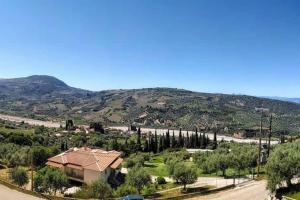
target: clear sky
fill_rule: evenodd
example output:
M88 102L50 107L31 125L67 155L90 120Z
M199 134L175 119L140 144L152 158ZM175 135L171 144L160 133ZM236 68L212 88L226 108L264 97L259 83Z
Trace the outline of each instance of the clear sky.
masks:
M35 0L0 0L0 77L4 78L17 77L38 74L44 74L56 76L72 86L86 89L95 90L124 88L163 87L171 87L182 88L196 91L246 94L262 96L275 96L300 97L300 0L144 0L106 0Z

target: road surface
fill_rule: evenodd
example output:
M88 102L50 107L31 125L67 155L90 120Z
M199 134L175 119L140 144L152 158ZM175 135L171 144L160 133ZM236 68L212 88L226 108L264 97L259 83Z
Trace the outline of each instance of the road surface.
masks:
M60 124L56 122L48 121L44 121L27 118L14 116L7 115L1 114L0 115L0 119L10 121L21 123L22 122L28 123L29 125L38 126L43 126L51 128L59 128L60 126Z
M268 198L268 192L266 189L266 182L264 181L259 181L257 182L251 182L242 186L236 188L213 194L191 198L188 200L264 200Z
M7 200L43 200L43 199L36 197L32 196L28 194L23 193L16 190L11 189L5 186L0 184L0 199Z

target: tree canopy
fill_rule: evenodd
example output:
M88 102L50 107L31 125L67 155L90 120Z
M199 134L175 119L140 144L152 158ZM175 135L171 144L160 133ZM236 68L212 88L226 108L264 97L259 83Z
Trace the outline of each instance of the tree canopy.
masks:
M296 142L298 143L288 143L280 145L277 146L271 154L268 160L266 167L268 184L267 185L269 190L273 192L279 187L286 183L287 186L290 187L292 183L291 181L294 176L299 176L300 174L300 142Z

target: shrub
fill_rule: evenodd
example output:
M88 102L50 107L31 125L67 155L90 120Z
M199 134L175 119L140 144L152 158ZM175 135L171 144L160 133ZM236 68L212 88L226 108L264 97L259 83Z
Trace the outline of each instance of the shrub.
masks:
M34 187L35 191L40 192L45 192L50 193L54 192L55 195L57 191L63 191L68 185L68 179L64 172L58 169L53 168L49 167L45 167L40 170L37 173L34 179Z
M117 197L121 197L126 196L131 194L135 194L138 193L136 188L128 184L125 183L123 184L117 188L114 192L114 196Z
M156 191L156 189L154 185L150 184L149 184L145 186L143 191L145 195L150 195L155 193Z
M104 181L105 180L99 179L101 180L98 180L93 183L92 182L91 189L93 197L93 198L102 199L106 199L111 196L112 192L112 190L109 184Z
M150 176L143 168L135 167L136 168L132 168L128 173L126 178L126 182L130 185L136 188L138 192L139 193L140 193L144 186L148 185L151 181L151 177Z
M166 184L166 181L164 177L157 177L157 179L156 180L159 185Z
M10 172L10 177L13 181L16 184L21 187L22 186L28 183L29 180L28 179L27 173L25 169L20 167L17 167L13 168Z

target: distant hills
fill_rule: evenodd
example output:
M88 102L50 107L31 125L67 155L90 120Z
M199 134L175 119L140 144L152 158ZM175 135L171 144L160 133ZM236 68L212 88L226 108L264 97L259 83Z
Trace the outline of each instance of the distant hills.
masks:
M294 98L280 97L275 97L277 96L273 97L266 97L268 96L264 97L265 98L273 99L278 100L290 102L296 103L300 104L300 98Z
M94 92L71 87L62 81L54 77L48 76L30 76L30 77L10 79L0 79L0 112L10 114L18 115L40 119L59 119L64 120L68 118L72 118L79 123L86 123L92 121L101 121L108 124L126 124L135 123L146 126L169 127L180 127L189 128L211 126L226 127L231 129L246 128L256 128L259 124L260 115L255 109L262 107L267 108L276 115L274 129L280 130L286 128L288 123L290 131L298 131L300 126L300 104L277 100L243 95L238 95L216 94L193 92L181 89L167 88L153 88L122 90L110 90Z

